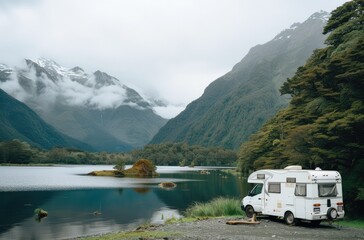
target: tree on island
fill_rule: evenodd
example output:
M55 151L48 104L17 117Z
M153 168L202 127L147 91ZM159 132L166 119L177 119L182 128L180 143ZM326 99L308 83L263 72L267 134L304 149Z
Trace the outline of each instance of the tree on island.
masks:
M158 176L158 175L156 171L156 167L153 162L147 159L141 159L134 163L132 167L123 171L123 173L127 176L146 177L151 177Z
M118 157L117 162L116 164L113 168L119 171L123 171L125 168L125 160L123 158L119 158Z
M94 171L89 173L88 175L97 176L106 176L127 177L155 177L159 175L156 171L156 167L153 162L147 159L140 159L136 163L135 162L131 168L124 170L123 169L126 165L121 162L113 168L117 170L112 170ZM123 170L119 170L118 168L122 169Z

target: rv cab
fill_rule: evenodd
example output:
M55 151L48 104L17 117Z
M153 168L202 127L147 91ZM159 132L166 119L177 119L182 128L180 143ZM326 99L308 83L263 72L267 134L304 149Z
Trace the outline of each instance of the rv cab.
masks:
M285 222L290 225L294 224L298 220L306 220L310 221L314 224L318 224L323 220L331 220L339 219L344 217L344 205L343 201L341 175L336 171L324 171L318 168L315 170L303 170L301 166L290 166L284 169L274 170L260 170L251 174L248 179L248 183L254 183L255 185L246 197L242 199L241 206L246 213L247 217L253 217L254 213L284 218Z

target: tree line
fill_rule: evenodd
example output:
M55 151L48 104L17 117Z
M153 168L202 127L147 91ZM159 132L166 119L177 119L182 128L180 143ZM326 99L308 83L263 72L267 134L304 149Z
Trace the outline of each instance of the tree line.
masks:
M152 160L156 165L178 166L193 166L197 165L202 166L232 166L236 164L237 158L236 152L227 149L215 147L205 147L198 145L190 145L186 143L176 143L168 142L166 143L156 144L152 144L146 145L143 149L131 151L131 158L134 162L135 160L143 158Z
M196 145L189 145L185 143L168 143L147 145L142 149L132 151L128 153L88 152L76 149L55 147L49 150L46 150L35 147L26 142L15 139L11 141L0 142L0 163L9 164L46 164L50 163L61 164L114 164L119 165L130 164L134 163L140 159L150 159L155 165L178 166L193 166L197 165L224 166L232 166L236 164L237 156L234 151L220 148L208 148Z
M124 153L91 152L87 152L77 149L56 147L49 150L44 150L30 145L29 143L15 139L11 141L0 142L0 163L11 164L45 164L49 163L64 164L115 164L121 161L127 163L131 163L130 154Z

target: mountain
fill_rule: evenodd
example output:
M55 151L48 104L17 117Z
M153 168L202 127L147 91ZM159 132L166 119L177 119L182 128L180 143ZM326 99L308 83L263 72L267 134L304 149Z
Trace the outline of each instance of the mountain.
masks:
M332 12L331 17L324 29L324 33L330 33L326 41L327 47L315 51L304 66L300 67L294 76L286 81L281 88L282 94L290 94L292 98L288 107L284 108L270 120L239 149L240 171L247 173L255 169L278 168L298 164L310 169L316 168L338 170L343 176L343 185L345 201L345 210L360 217L364 214L364 122L364 27L363 23L364 15L364 2L360 0L354 0L344 4Z
M280 33L272 40L262 45L258 45L252 48L247 55L226 74L213 82L206 88L202 96L188 105L184 111L174 118L168 121L153 138L151 143L172 142L186 142L192 144L198 144L206 146L215 146L236 149L253 133L257 131L267 119L271 117L280 109L288 104L289 98L285 96L280 96L279 88L286 79L294 74L297 67L303 65L314 49L324 46L324 37L322 30L328 16L327 12L320 12L314 14L303 23L296 23Z
M61 66L52 60L41 58L35 60L25 59L26 66L13 69L1 63L0 68L0 87L14 97L28 105L48 123L64 134L88 144L99 151L125 151L144 146L167 121L155 113L153 107L163 106L163 102L156 100L145 100L138 92L124 84L119 80L101 71L97 71L92 74L88 74L79 66L69 69Z
M53 147L62 147L77 148L92 151L93 149L88 145L77 140L71 138L59 132L40 118L36 113L24 104L10 96L0 88L0 141L7 141L17 139L25 141L40 148L49 149Z

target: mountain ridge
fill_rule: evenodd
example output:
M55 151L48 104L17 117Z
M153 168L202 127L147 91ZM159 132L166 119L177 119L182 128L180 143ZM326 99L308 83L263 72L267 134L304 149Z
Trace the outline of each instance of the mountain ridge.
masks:
M215 146L236 149L270 117L280 108L287 105L289 99L285 96L281 97L278 89L287 77L293 75L297 67L303 64L315 48L323 47L324 39L322 32L324 21L329 13L323 12L313 14L302 24L294 23L291 28L283 31L270 41L264 44L253 47L243 59L233 67L231 71L212 82L205 90L202 96L189 104L186 109L174 118L168 121L153 138L150 143L158 143L170 141L175 142L186 142L192 144L200 144L204 146Z

